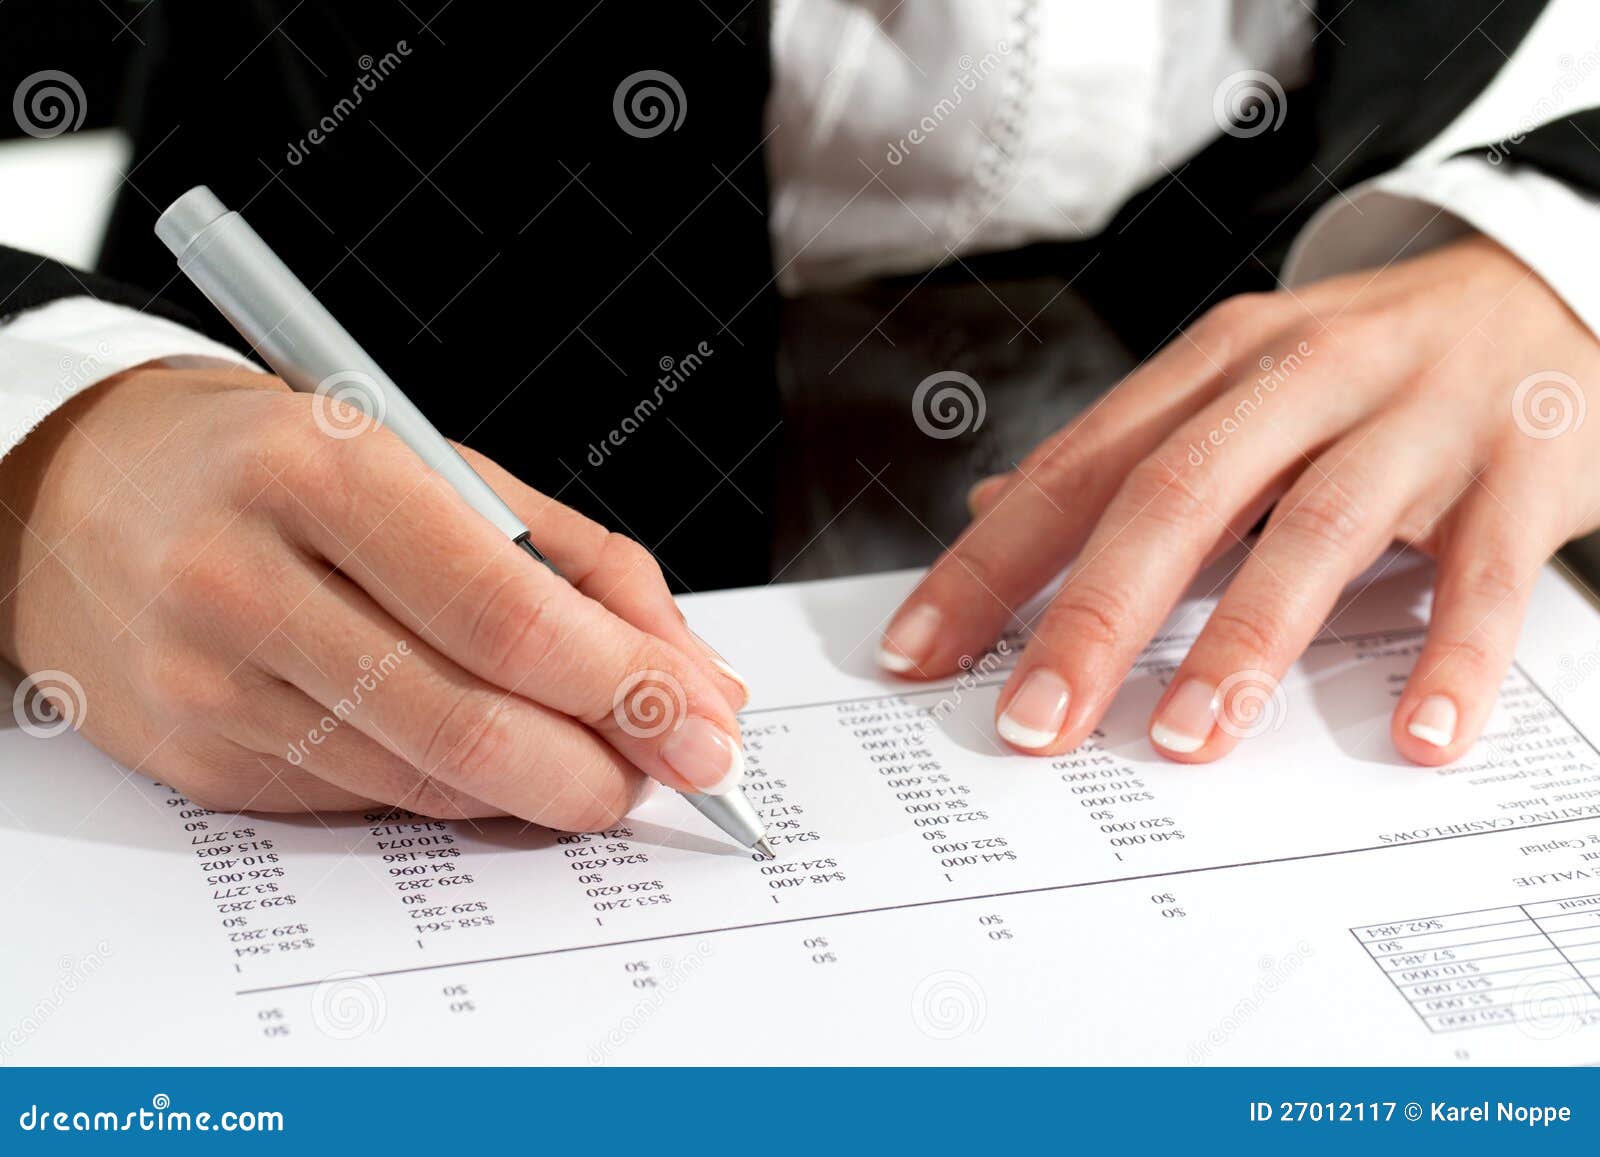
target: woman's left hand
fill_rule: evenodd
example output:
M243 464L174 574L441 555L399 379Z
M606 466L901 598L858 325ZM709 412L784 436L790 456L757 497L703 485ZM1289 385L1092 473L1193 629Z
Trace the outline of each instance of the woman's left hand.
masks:
M999 735L1030 754L1057 754L1080 745L1100 719L1132 665L1207 558L1236 541L1270 508L1267 525L1155 708L1149 735L1160 752L1183 763L1210 761L1231 751L1245 727L1230 726L1228 690L1246 681L1274 683L1316 635L1344 586L1395 540L1415 545L1439 560L1429 634L1395 710L1390 733L1400 753L1419 764L1441 765L1461 755L1478 736L1494 704L1540 567L1562 542L1600 526L1600 421L1582 420L1600 385L1600 343L1543 281L1507 251L1476 234L1411 260L1290 291L1236 297L1219 305L1079 417L1035 448L1013 472L980 482L969 499L975 519L897 611L879 650L884 667L909 677L939 677L992 644L1018 607L1074 558L1069 576L1038 624L998 702Z

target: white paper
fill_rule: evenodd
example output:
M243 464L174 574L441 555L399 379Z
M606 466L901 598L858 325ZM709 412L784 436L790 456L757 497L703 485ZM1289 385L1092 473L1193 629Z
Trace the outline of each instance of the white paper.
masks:
M684 601L693 624L751 680L749 793L768 817L780 856L769 864L733 847L678 797L659 791L618 831L570 838L508 820L482 823L209 815L97 752L78 736L0 735L0 892L8 930L0 947L0 1063L1165 1063L1169 1064L1600 1062L1600 616L1552 569L1541 578L1518 657L1485 740L1455 767L1430 771L1401 762L1388 741L1390 709L1423 637L1428 573L1411 560L1385 561L1265 705L1264 730L1219 764L1191 768L1162 761L1143 738L1150 707L1211 604L1188 602L1124 689L1095 742L1069 757L1045 761L1000 752L990 722L1003 670L984 660L962 679L918 688L881 679L871 661L880 627L914 577L904 574L714 594Z

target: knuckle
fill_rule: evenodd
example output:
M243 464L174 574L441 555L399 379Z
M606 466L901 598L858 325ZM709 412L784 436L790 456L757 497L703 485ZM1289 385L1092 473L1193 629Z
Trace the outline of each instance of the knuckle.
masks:
M1276 315L1281 304L1276 294L1268 292L1253 292L1231 296L1208 309L1190 330L1191 335L1211 356L1224 363L1240 352L1240 347L1262 323L1263 319Z
M622 649L615 671L624 672L609 695L595 697L594 707L575 716L587 726L609 733L618 729L637 738L649 739L664 738L666 733L677 726L689 713L694 680L685 676L682 658L671 648L649 636L640 635Z
M443 782L427 771L413 768L411 783L396 794L394 806L432 819L447 820L467 818L467 794Z
M242 485L282 497L286 493L316 493L316 488L328 482L335 456L329 439L316 438L311 411L312 397L301 393L274 393L262 396L259 411L249 416L254 432L240 463Z
M134 674L144 699L164 715L186 724L215 725L219 718L231 711L234 703L234 689L229 679L221 677L205 663L183 649L149 647L138 649Z
M944 582L952 582L974 595L982 602L1004 602L994 592L1005 589L1004 560L995 558L986 550L963 542L945 555L935 568ZM954 591L953 587L945 587L945 591ZM971 591L975 585L978 591Z
M1234 329L1261 316L1276 300L1271 292L1260 291L1236 294L1225 299L1209 308L1202 317L1201 324L1218 329Z
M538 585L528 568L515 568L498 580L483 602L477 619L468 635L470 652L480 657L489 672L503 672L514 662L523 670L544 660L556 642L552 616L554 592Z
M651 552L633 539L621 533L607 531L600 549L601 564L608 572L613 571L622 576L636 574L655 584L666 586L659 564Z
M1069 582L1058 597L1049 614L1048 625L1050 635L1069 638L1074 642L1105 648L1114 646L1128 637L1135 622L1135 612L1127 594L1119 589L1080 579Z
M235 537L225 534L216 536L182 535L159 553L156 593L151 601L165 617L175 621L198 619L225 625L229 633L250 632L254 638L273 629L277 621L273 591L279 590L278 577L291 556L273 557L270 552L251 550Z
M1341 355L1340 361L1341 373L1353 374L1368 370L1377 364L1371 359L1367 351L1380 351L1393 343L1398 329L1396 312L1390 309L1366 309L1358 308L1350 311L1336 321L1330 333Z
M1452 584L1456 591L1477 602L1486 602L1496 606L1517 598L1531 579L1531 572L1515 563L1507 550L1490 548L1476 553L1474 557L1461 568Z
M240 562L224 542L203 534L179 533L170 538L159 550L156 579L162 584L163 593L173 596L183 604L210 607L224 601L241 588Z
M1347 552L1360 538L1368 516L1364 508L1345 488L1326 483L1317 486L1284 514L1283 527L1289 534L1313 546L1342 554Z
M1160 524L1193 533L1196 528L1218 520L1212 515L1211 486L1205 473L1180 457L1176 459L1157 454L1139 463L1128 476L1119 499L1129 518L1149 518Z
M572 831L594 831L610 828L630 812L637 799L643 780L638 774L621 774L617 768L596 758L594 762L580 769L576 775L563 771L564 783L546 809L549 825Z
M1280 648L1286 635L1285 625L1279 616L1259 608L1223 607L1217 608L1210 618L1205 629L1211 643L1227 654L1246 656L1271 656Z
M220 758L214 758L171 778L174 785L194 804L218 812L237 812L246 809L254 800L258 793L258 785L251 782L248 776L230 772Z
M1080 452L1076 447L1063 442L1055 445L1028 465L1026 476L1051 495L1084 493L1093 489L1095 455Z
M473 785L492 781L493 777L519 765L526 752L519 752L519 737L515 712L509 696L471 687L460 693L444 712L425 746L420 774L439 777L457 785L467 794L476 796Z
M1441 643L1442 660L1461 670L1465 671L1470 679L1481 680L1499 675L1504 662L1496 656L1487 645L1470 634L1451 639Z

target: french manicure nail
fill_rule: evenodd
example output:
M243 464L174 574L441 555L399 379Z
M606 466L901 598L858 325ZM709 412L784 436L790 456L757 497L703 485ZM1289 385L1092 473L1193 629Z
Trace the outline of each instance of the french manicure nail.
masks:
M940 612L932 605L922 604L906 610L892 622L880 643L877 656L880 666L894 673L906 673L917 669L931 652L936 642L941 621Z
M1150 728L1150 739L1157 745L1172 752L1186 754L1199 750L1208 741L1217 719L1216 688L1203 680L1190 678L1183 683L1169 699Z
M1431 745L1441 748L1448 747L1454 740L1458 714L1457 707L1448 696L1434 694L1424 698L1413 713L1407 728L1409 734Z
M1070 696L1068 685L1062 677L1052 670L1040 667L1029 673L997 722L997 730L1003 739L1016 746L1029 749L1040 749L1055 743L1065 719Z
M718 671L731 680L735 682L748 693L748 682L721 656L719 652L694 631L690 630L691 635L701 647Z
M660 749L662 758L677 774L704 793L718 795L725 794L737 788L744 775L745 761L741 746L723 729L704 717L691 716L666 741Z

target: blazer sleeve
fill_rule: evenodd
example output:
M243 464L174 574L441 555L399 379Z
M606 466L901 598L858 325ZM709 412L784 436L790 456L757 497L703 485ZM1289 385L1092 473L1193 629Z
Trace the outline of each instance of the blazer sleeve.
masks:
M157 297L149 291L73 267L54 259L0 245L0 321L32 308L64 298L88 296L109 303L128 306L189 325L195 325L195 320L188 312Z

